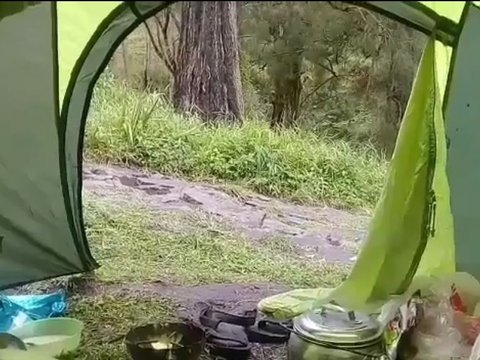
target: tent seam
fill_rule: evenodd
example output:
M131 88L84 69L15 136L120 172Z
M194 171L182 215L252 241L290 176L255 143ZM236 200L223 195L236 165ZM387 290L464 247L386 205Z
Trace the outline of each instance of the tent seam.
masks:
M98 79L112 57L115 50L126 37L147 18L152 16L162 10L171 5L174 2L163 2L162 4L157 6L150 12L145 15L143 19L138 19L131 24L122 34L117 40L113 42L109 50L105 59L101 63L97 71L93 77L88 89L83 107L83 111L81 117L77 155L78 181L77 194L79 209L79 214L81 225L82 236L84 237L87 246L85 247L91 258L93 259L88 244L84 226L83 207L82 193L83 183L83 154L86 122L95 85Z
M74 87L80 71L84 61L90 53L96 42L104 33L108 27L127 7L124 2L110 12L110 13L98 26L96 30L86 45L72 70L70 77L70 81L65 92L62 105L60 117L60 122L62 126L59 130L59 144L60 168L65 205L68 213L69 223L76 247L84 268L94 269L100 267L93 257L90 251L84 226L83 215L80 216L79 230L76 225L72 207L72 202L68 185L68 176L66 168L67 161L65 152L66 148L66 134L69 106ZM79 167L78 181L81 182L83 175L83 169ZM79 239L78 231L82 232ZM79 244L83 243L84 248ZM81 197L81 189L80 191L80 199ZM80 214L84 212L80 210ZM82 208L82 203L79 207Z
M432 10L430 13L427 8L417 2L412 3L405 1L405 5L409 6L414 11L418 11L430 18L435 23L436 35L436 40L440 41L445 44L451 46L453 42L453 40L447 37L455 38L458 26L458 25L451 20L443 16L437 14ZM343 2L362 7L366 9L377 13L381 15L403 24L408 27L412 28L425 34L425 35L432 36L433 30L409 20L395 13L377 6L373 2L367 1L356 2L354 1L345 1Z

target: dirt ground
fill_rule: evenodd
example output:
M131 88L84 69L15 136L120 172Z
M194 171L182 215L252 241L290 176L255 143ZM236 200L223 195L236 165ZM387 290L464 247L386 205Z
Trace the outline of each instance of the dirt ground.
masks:
M153 210L161 212L166 210L190 213L203 213L228 223L254 243L260 242L264 239L273 236L279 236L287 240L310 261L319 258L331 263L350 264L354 261L356 253L363 238L369 218L366 214L355 214L326 207L316 207L294 204L255 194L246 194L222 187L209 184L194 183L158 174L151 174L138 170L103 166L88 164L84 170L84 192L112 202L126 203L139 203ZM201 306L208 304L217 308L237 313L256 308L257 303L263 298L289 290L285 285L260 283L247 285L231 284L220 284L196 286L176 286L159 282L140 284L103 284L88 281L75 284L75 293L87 296L101 296L106 294L116 296L160 297L172 299L177 305L177 315L185 318L196 319ZM253 346L252 359L278 359L287 357L285 346Z
M229 225L256 247L265 239L275 237L286 239L301 255L302 263L324 261L342 266L352 264L364 236L369 217L365 214L355 214L326 207L305 206L254 194L241 192L217 185L195 183L138 170L87 164L84 170L84 195L96 198L128 208L129 204L140 204L158 214L175 211L190 214L205 214ZM34 284L13 292L26 292L49 291L60 288L66 288L71 296L93 302L106 297L118 299L129 299L135 303L136 299L169 299L175 304L174 311L179 318L197 319L200 308L206 304L235 313L255 309L258 302L265 297L288 291L288 286L272 283L230 284L217 284L189 286L157 281L142 283L129 283L97 281L94 274L84 275ZM286 347L282 346L253 346L251 359L286 359ZM111 359L111 349L105 347L99 359Z
M280 236L287 239L308 257L318 257L330 262L351 263L363 238L369 217L363 214L352 214L348 212L325 207L302 206L255 194L243 194L217 186L189 182L156 174L150 174L136 170L93 165L87 165L84 171L84 188L87 193L92 193L109 201L118 201L142 203L155 210L175 210L183 212L202 212L228 223L247 236L253 242L272 236Z
M177 310L180 317L192 319L197 317L199 309L204 305L207 304L226 311L241 312L254 309L260 299L289 290L287 286L271 284L251 284L249 285L227 284L204 285L191 287L166 285L161 283L135 284L122 285L116 284L97 284L86 282L82 285L78 284L75 287L75 291L86 296L100 296L105 295L122 297L123 296L156 297L160 297L172 299L178 306Z
M157 211L174 210L185 212L202 212L216 217L228 223L247 236L253 243L273 235L277 235L287 239L308 258L322 258L329 262L344 264L352 263L365 232L368 216L355 214L326 207L316 207L293 204L255 194L241 195L218 186L207 184L194 183L157 174L151 174L137 170L88 164L84 170L84 191L112 202L141 203ZM218 308L242 310L252 309L262 298L289 290L285 286L273 284L234 285L222 284L192 287L172 286L160 283L137 285L98 285L94 288L90 288L84 294L103 292L112 293L126 293L153 296L157 294L174 299L180 306L180 314L192 317L196 312L196 305L208 302Z

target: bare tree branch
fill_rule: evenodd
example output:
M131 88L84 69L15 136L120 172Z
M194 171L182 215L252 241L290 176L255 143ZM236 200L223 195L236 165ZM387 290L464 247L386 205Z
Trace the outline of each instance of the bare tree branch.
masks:
M173 74L174 70L166 56L165 52L160 42L155 41L155 39L147 23L148 22L144 22L145 27L148 35L153 46L154 50L158 57L162 60L169 71Z
M155 24L156 36L154 36L152 29L148 22L149 21L144 21L144 25L151 43L156 54L164 64L169 72L173 75L177 68L178 41L178 37L172 40L170 39L172 24L175 28L175 32L179 33L180 29L180 22L175 16L171 9L167 9L160 15L153 16L152 20Z
M299 106L300 110L302 107L308 99L316 93L325 85L332 80L338 77L339 76L331 76L322 82L314 88L307 94L304 97L301 101L300 104L300 108Z
M326 65L320 62L316 63L319 66L328 72L333 76L331 77L337 77L339 76L335 70L332 63L331 59L328 57L325 58L325 59L328 63L328 65Z
M168 60L170 65L174 73L176 69L176 63L175 50L170 42L168 34L169 27L170 23L171 15L170 11L166 12L164 17L165 21L163 23L158 16L154 17L157 23L157 37L159 44L164 49L165 56ZM161 29L162 38L160 38L160 31Z

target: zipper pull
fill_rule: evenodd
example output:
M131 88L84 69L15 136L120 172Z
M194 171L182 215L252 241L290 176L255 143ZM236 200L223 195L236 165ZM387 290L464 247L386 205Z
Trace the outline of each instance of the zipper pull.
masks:
M430 197L429 208L428 213L429 211L428 218L428 233L432 238L435 234L436 211L436 198L435 193L432 189L430 192Z

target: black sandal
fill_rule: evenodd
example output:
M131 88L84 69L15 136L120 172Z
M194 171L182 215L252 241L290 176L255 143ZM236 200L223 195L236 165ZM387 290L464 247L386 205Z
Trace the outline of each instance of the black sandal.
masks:
M262 319L254 326L252 326L247 329L247 333L249 341L254 343L269 344L280 344L285 343L289 340L290 334L292 330L292 326L291 322L281 322L272 320Z
M257 314L256 310L249 311L245 311L243 315L237 315L214 309L212 307L208 306L201 311L199 319L201 324L208 327L215 328L217 324L221 322L244 327L249 327L254 325L256 321Z
M235 333L235 331L226 331L224 326L223 329L215 330L210 329L205 332L206 344L206 348L210 356L215 357L219 357L228 360L245 360L249 358L251 349L251 344L249 343L247 335L244 333ZM237 325L227 324L221 324L233 327L238 327Z
M227 360L246 360L250 354L251 346L246 329L255 324L257 311L248 311L241 315L236 315L217 310L207 307L201 311L199 319L201 325L205 328L206 340L206 347L210 355L214 357L220 357Z
M262 319L257 322L257 310L243 312L243 315L237 315L214 309L209 306L201 311L199 318L200 324L205 328L206 338L206 346L211 356L216 357L220 357L229 360L244 360L249 357L251 348L251 343L272 344L282 344L288 342L292 327L291 322L282 322L266 319Z

